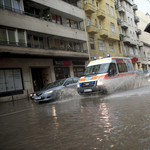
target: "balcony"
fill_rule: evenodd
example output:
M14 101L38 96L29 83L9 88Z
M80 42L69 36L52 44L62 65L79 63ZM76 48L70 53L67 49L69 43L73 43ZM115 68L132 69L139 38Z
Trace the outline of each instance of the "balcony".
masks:
M118 2L115 2L115 8L118 9L119 7L119 6Z
M143 42L139 41L138 44L139 47L143 47Z
M94 34L98 33L98 28L94 25L90 25L86 27L88 33L90 34Z
M127 29L128 27L128 26L127 22L123 21L121 22L121 26L123 29Z
M118 25L121 25L121 19L118 18L117 21Z
M34 44L22 43L13 42L9 43L8 41L0 41L0 48L2 53L10 54L21 55L24 57L28 57L32 56L37 57L63 57L80 58L84 58L88 59L89 58L87 50L81 50L69 49L58 47L49 47L46 45L38 45Z
M133 9L134 11L138 10L138 6L135 4L133 4Z
M129 44L130 42L130 37L129 36L125 36L123 39L123 41L124 43Z
M121 13L125 13L125 9L123 7L119 7L118 11Z
M132 2L130 1L132 0L120 0L120 2L123 1L127 2L129 5L133 6Z
M128 45L135 46L137 45L137 41L133 40L130 40L130 44Z
M120 41L123 41L124 37L124 36L125 35L121 34L118 36L120 37Z
M99 19L103 19L107 16L105 16L105 11L101 9L96 11L97 17L101 18Z
M96 7L89 3L86 4L84 4L84 8L85 12L89 13L90 14L95 13L96 9L94 8Z
M100 36L103 38L107 38L108 36L108 30L104 29L101 29L99 32Z
M80 31L83 30L84 29L72 27L70 27L66 24L63 23L63 24L53 22L51 19L43 17L41 17L38 15L31 14L27 12L22 12L22 14L14 12L12 12L8 10L0 9L0 18L3 18L3 20L1 23L1 25L6 26L8 26L8 20L9 22L9 26L16 28L20 28L31 31L44 33L47 34L54 35L58 36L71 38L74 39L82 40L86 40L86 36L84 31ZM42 27L41 25L42 23ZM78 29L82 29L80 30Z
M140 22L140 21L138 16L134 16L134 20L136 23Z
M136 29L136 31L137 35L141 35L142 33L143 32L139 29Z

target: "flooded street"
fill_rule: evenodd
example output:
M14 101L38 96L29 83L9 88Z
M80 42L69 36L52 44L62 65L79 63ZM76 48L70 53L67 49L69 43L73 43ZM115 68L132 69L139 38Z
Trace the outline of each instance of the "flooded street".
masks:
M15 101L13 106L12 102L8 103L4 103L0 105L0 150L6 150L11 149L18 150L23 149L50 150L96 150L94 149L103 150L110 150L108 149L123 150L131 149L140 150L146 150L150 149L150 90L150 86L146 86L141 88L132 90L109 95L99 96L91 96L83 97L76 95L70 99L69 98L61 100L48 103L36 103L31 100L25 100Z

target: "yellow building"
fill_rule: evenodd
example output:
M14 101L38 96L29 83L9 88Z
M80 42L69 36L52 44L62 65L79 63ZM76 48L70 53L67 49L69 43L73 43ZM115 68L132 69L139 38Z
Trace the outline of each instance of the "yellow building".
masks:
M88 33L89 53L91 61L95 56L97 60L98 59L101 57L103 57L103 58L107 57L107 54L110 54L110 57L117 56L117 57L121 57L123 56L122 45L120 41L120 36L119 38L120 33L119 26L117 20L117 14L114 1L110 0L84 0L83 3L84 8L86 17L85 21L86 29Z

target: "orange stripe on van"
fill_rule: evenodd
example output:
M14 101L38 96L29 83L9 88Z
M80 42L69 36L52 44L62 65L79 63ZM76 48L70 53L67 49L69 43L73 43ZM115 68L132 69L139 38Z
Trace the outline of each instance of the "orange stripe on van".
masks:
M132 61L129 59L123 59L126 61Z
M110 59L113 60L117 60L114 58Z
M86 78L82 78L78 80L80 81L78 82L86 81Z

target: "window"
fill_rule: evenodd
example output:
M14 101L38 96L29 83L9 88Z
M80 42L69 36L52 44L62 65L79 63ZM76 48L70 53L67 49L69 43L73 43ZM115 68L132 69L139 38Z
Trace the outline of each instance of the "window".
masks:
M92 4L94 7L94 0L92 0Z
M14 7L14 11L19 13L20 11L20 0L13 0Z
M89 16L87 16L87 26L91 25L91 21Z
M128 16L128 23L130 26L130 18Z
M131 26L133 26L133 22L131 17Z
M56 23L56 15L53 15L52 13L52 22Z
M111 11L113 17L114 15L113 6L112 8L111 6Z
M99 10L99 7L98 2L96 2L97 10Z
M76 83L78 82L79 78L73 78L73 82ZM79 77L80 77L80 76L79 75Z
M12 9L12 5L11 0L4 0L4 3L5 9L11 10Z
M88 2L88 0L85 0L85 4L89 3Z
M60 45L61 49L65 49L64 42L65 41L60 41Z
M110 52L114 52L113 44L114 43L110 42L109 43Z
M130 54L133 55L133 49L131 48L129 48Z
M40 48L44 48L44 43L43 38L40 37L39 40Z
M139 50L135 49L135 54L138 55L138 51Z
M115 28L113 23L110 23L112 33L115 33Z
M2 28L0 28L0 43L6 43L7 45L7 38L6 33L6 29Z
M106 4L107 13L110 14L109 11L109 6L110 5Z
M120 53L121 53L121 49L120 44L118 44L119 52Z
M95 18L95 25L97 28L97 20Z
M79 77L83 76L85 69L84 67L74 67L73 69L74 73L74 77Z
M13 91L23 90L22 77L21 73L21 69L1 69L0 72L1 83L0 88L0 93L4 92L8 92Z
M150 60L150 53L147 53L148 57L148 60Z
M15 30L13 29L9 29L7 30L8 32L9 44L14 44L16 42L15 39Z
M112 69L114 71L112 75L113 76L117 74L117 70L116 65L115 63L111 63L109 69L108 73L109 72L110 75L112 73Z
M126 47L125 45L124 48L124 53L127 54Z
M73 79L71 78L67 80L65 84L66 85L74 84L73 83Z
M91 49L95 49L94 44L94 39L92 38L90 38L90 45Z
M127 67L125 63L117 63L119 73L128 72L127 69Z
M57 24L61 24L61 17L59 16L57 16Z
M100 40L98 40L98 47L100 51L106 51L104 41Z
M33 38L34 42L34 46L35 48L39 48L39 44L38 37L34 36Z
M18 44L21 45L25 45L25 40L24 31L22 30L18 30Z
M100 21L99 20L99 26L101 30L102 28L102 26Z

